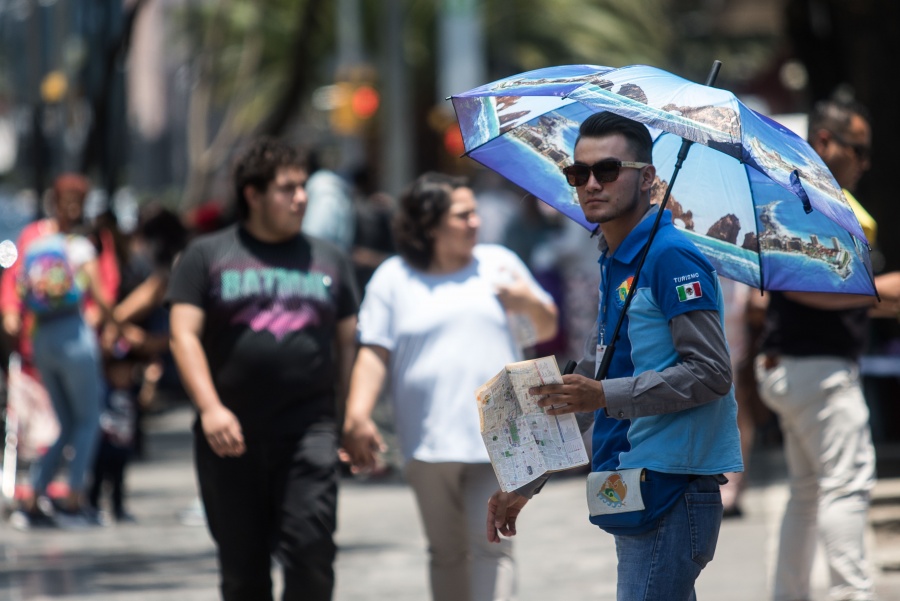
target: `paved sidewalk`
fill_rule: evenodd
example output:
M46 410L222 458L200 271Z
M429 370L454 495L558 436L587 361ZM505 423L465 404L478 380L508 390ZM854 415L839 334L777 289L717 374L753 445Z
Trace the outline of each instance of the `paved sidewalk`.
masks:
M190 446L190 410L183 405L149 418L147 459L133 464L129 475L130 507L139 523L76 531L20 532L0 523L0 601L65 599L71 601L212 601L218 598L216 564L213 546L205 527L183 525L178 517L196 498ZM336 601L422 601L428 599L425 547L411 490L400 482L345 480L340 499ZM558 477L522 512L517 547L520 583L519 601L558 599L614 600L615 560L612 538L586 522L581 478ZM699 599L722 601L766 600L780 513L787 493L776 454L754 459L756 474L746 495L744 518L724 522L716 558L702 574L697 587ZM882 599L900 599L900 571L879 571L877 585ZM876 557L900 557L900 544L880 533L878 542L872 537ZM900 493L900 480L879 481L879 499L890 500ZM825 570L817 563L815 600L824 600ZM876 506L888 522L895 516L893 505L885 501ZM760 481L761 474L770 474L768 481Z

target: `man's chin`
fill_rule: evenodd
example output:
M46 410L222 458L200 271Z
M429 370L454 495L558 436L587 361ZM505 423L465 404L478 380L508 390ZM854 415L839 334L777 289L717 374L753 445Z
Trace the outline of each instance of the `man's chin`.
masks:
M611 221L614 217L606 215L589 215L585 214L585 218L587 222L595 224L602 224Z

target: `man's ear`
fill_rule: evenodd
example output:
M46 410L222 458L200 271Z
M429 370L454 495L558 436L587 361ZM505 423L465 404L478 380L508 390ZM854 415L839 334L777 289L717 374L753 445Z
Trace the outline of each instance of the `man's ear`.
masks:
M641 182L641 191L648 191L651 189L656 177L656 169L652 164L642 169Z
M256 206L259 204L262 193L252 185L249 184L244 186L243 190L244 198L246 199L249 206Z
M820 156L824 156L828 145L833 138L832 134L828 130L822 129L818 129L811 137L809 141L810 145Z

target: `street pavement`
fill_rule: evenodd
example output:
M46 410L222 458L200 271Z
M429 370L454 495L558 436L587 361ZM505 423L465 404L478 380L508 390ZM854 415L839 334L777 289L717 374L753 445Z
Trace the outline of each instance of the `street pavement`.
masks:
M106 601L211 601L218 598L215 550L204 525L186 525L183 520L196 500L196 487L191 464L189 407L179 404L149 418L146 458L132 464L128 477L130 509L138 522L84 530L17 532L5 520L0 526L0 601L43 601L52 599ZM340 494L336 601L423 601L428 599L426 546L411 491L396 476L369 480L345 478ZM520 515L516 554L519 570L519 601L568 599L607 600L615 598L615 555L612 537L587 523L582 478L575 476L555 477ZM745 517L724 521L716 556L697 582L698 599L721 601L759 601L767 598L780 518L787 494L779 452L756 455L744 503ZM880 527L871 531L868 539L878 564L876 588L882 600L900 599L900 538L897 534L900 480L879 480L873 514ZM826 572L820 557L814 571L814 600L825 600Z

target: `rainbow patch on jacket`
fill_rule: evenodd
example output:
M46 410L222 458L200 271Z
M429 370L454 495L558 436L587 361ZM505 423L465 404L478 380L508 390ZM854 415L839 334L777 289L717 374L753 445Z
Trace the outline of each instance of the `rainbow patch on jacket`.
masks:
M634 277L630 276L617 287L616 292L617 299L620 306L623 305L625 300L632 285Z

